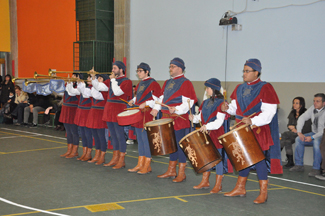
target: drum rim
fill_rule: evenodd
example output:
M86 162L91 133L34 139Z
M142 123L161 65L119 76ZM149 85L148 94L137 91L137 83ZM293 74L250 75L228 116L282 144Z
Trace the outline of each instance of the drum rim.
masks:
M249 124L245 124L241 126L234 129L230 131L225 134L222 135L217 138L220 139L221 139L229 135L230 134L231 134L235 131L237 131L247 126L249 126Z
M179 144L181 144L181 142L193 134L197 132L200 132L200 129L196 129L198 130L193 131L190 133L186 135L180 140ZM201 133L203 134L202 131Z
M129 112L131 114L135 114L141 111L139 109L136 109L132 110L127 110L122 112L117 115L117 116L121 117L125 117L130 115L123 115L125 116L119 115L123 113L128 113Z
M159 119L155 120L145 123L144 127L145 126L146 127L159 126L163 124L160 123L156 121L160 121L162 120L167 121L163 123L166 124L167 124L174 121L174 119L170 118L165 118L163 119ZM152 122L156 122L156 124L153 124L147 125Z

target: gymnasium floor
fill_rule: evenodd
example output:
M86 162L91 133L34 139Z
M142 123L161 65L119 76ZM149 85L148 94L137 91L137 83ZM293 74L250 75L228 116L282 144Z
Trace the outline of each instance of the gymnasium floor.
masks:
M292 173L285 169L283 175L269 175L268 201L264 204L258 205L252 203L259 193L259 184L255 173L251 173L246 186L247 194L246 198L236 197L224 198L223 193L232 190L237 180L237 173L225 175L223 182L223 192L219 194L210 195L209 190L193 190L192 187L200 182L202 175L196 175L190 165L186 169L187 179L184 183L174 183L169 179L159 179L155 176L167 171L168 157L153 157L152 173L147 175L139 175L135 173L128 173L127 169L134 167L137 162L137 145L127 145L126 169L114 170L109 167L98 166L73 159L60 158L59 155L66 151L65 132L55 131L51 128L39 127L35 129L0 124L0 215L71 215L75 216L88 215L92 216L111 215L239 215L325 215L325 182L306 176L312 167L305 167L305 173ZM210 179L210 186L215 184L215 174L211 174ZM106 161L111 159L112 151L108 150Z

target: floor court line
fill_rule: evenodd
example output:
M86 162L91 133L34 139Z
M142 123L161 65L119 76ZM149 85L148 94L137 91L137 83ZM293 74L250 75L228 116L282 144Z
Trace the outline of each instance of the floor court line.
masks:
M6 128L1 128L5 130L12 131L22 133L32 134L42 136L54 138L66 140L66 138L62 137L55 136L49 135L38 133L25 131L12 129Z

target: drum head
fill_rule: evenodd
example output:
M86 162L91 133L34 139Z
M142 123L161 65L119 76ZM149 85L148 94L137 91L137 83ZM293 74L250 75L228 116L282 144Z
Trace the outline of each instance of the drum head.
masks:
M231 134L235 131L242 130L240 129L247 127L245 126L249 126L250 125L247 124L243 125L234 129L223 135L217 138L220 139L221 139L229 135L230 134Z
M161 119L148 122L145 124L145 127L149 127L162 125L167 124L174 121L172 120L174 119L168 118L164 119Z
M124 116L129 116L139 112L141 111L139 109L135 109L133 110L128 110L120 113L117 115L121 117Z

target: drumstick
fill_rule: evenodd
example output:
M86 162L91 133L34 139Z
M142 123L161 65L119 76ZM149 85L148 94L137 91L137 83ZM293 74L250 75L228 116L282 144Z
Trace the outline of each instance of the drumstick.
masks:
M123 109L126 110L130 110L137 109L141 109L138 107L134 107L130 108ZM149 108L151 106L145 106L145 108Z
M206 134L203 132L202 132L206 141L206 144L210 144L209 143L207 139ZM202 127L202 125L201 121L199 122L201 127Z
M233 126L229 128L231 129L229 130L233 130L233 128L235 128L238 124L242 123L242 120L240 121ZM255 111L254 113L248 116L248 118L249 118L255 114L256 114Z
M119 98L120 100L128 104L128 101L125 100L121 98Z
M190 113L191 116L192 114L190 104L190 99L187 100L188 104ZM193 124L193 120L191 120L191 126L194 127Z
M157 101L154 103L159 104L166 107L170 109L171 107L165 104L161 103ZM175 111L179 111L176 109L175 107Z

